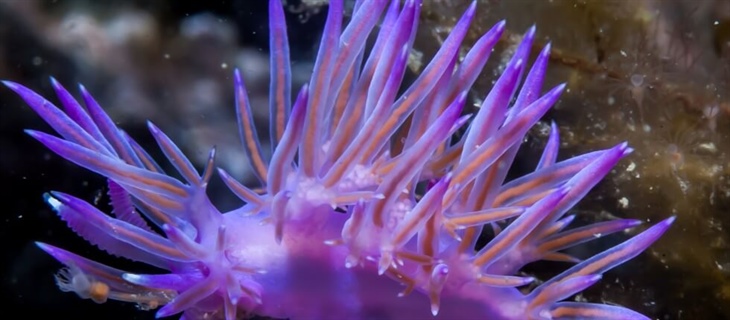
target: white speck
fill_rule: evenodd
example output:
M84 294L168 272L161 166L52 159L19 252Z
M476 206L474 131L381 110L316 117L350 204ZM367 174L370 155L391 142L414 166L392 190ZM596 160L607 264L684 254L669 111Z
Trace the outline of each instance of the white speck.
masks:
M632 162L627 166L626 170L627 172L631 172L635 170L636 166L637 165L633 162Z
M618 200L618 202L621 208L625 209L627 208L629 204L629 200L625 197L622 197L622 198Z
M715 144L713 142L709 142L707 143L703 143L699 145L699 148L710 153L715 153L717 152L717 148Z
M166 59L170 59L171 55L170 57L170 54L166 53L162 56Z
M32 64L35 66L39 66L43 63L43 59L40 57L38 56L34 56L32 60Z
M223 69L227 69L228 68L228 64L224 62L224 63L221 64L221 68Z
M417 50L413 49L411 49L409 53L408 60L408 67L414 72L419 72L421 69L423 65L423 53Z
M545 137L547 137L549 134L551 130L551 126L547 123L543 121L538 121L535 126L540 136Z

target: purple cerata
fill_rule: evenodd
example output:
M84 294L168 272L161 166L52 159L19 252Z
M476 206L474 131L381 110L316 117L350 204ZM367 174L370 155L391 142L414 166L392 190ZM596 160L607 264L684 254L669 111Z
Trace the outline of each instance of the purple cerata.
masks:
M559 137L555 123L535 171L508 182L505 177L528 130L557 102L565 84L541 93L551 45L546 45L529 69L527 63L536 28L529 29L475 115L462 115L466 97L506 27L501 21L480 37L463 57L460 51L476 9L472 2L426 68L399 95L418 24L421 0L361 0L356 3L349 23L343 24L344 0L332 0L311 80L292 98L287 30L281 0L269 0L271 38L270 135L273 156L267 158L259 143L243 78L237 70L233 78L240 137L259 185L245 186L214 164L214 150L201 174L162 131L150 123L149 130L182 181L165 173L152 157L110 119L84 87L80 88L83 106L52 78L62 109L20 84L4 82L56 131L59 137L28 129L28 134L62 157L107 178L113 213L107 215L83 200L54 190L44 199L77 234L106 252L167 270L159 274L136 274L106 266L45 243L37 245L66 266L55 278L60 288L101 303L109 299L135 303L144 309L157 309L157 317L179 316L187 320L244 318L255 315L294 319L649 319L622 306L565 300L599 281L605 272L640 254L667 230L675 218L662 221L622 243L582 261L562 250L641 224L638 220L620 219L570 229L574 216L565 214L632 150L624 144L558 161ZM518 272L528 263L540 260L565 261L573 266L530 290L523 288L536 280ZM215 172L244 204L231 212L220 212L206 194L206 187ZM377 33L372 49L365 49L370 33ZM475 244L486 227L487 245Z

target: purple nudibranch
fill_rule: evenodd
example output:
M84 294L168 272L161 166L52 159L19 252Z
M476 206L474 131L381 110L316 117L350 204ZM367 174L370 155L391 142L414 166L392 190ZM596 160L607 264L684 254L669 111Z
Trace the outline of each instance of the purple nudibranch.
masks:
M239 133L249 162L261 185L244 186L223 170L214 168L214 149L201 174L162 131L150 123L148 127L162 151L183 179L172 178L128 135L117 127L84 87L80 88L83 105L52 78L62 109L20 84L4 82L56 131L59 137L28 129L28 134L62 157L107 178L114 212L107 215L82 199L56 191L44 195L47 202L77 234L106 252L167 270L166 274L134 274L100 264L43 242L37 245L67 267L55 278L60 288L100 302L111 299L135 303L146 309L157 309L157 317L181 315L181 319L238 319L253 315L293 319L431 319L649 319L635 311L616 305L564 301L599 281L603 273L640 254L668 229L675 217L666 219L618 245L581 261L562 250L641 224L638 220L622 219L569 229L574 216L565 214L632 150L625 144L558 161L559 135L555 124L535 171L510 182L505 178L526 133L560 97L564 84L541 94L550 48L547 44L529 70L527 65L536 27L529 29L496 83L474 116L462 116L466 96L506 27L503 21L484 34L462 58L459 52L476 10L473 2L420 76L399 95L418 23L420 0L357 0L349 23L343 24L343 0L331 0L312 78L292 102L287 30L281 0L269 0L271 41L270 133L273 149L270 160L263 156L242 75L236 70L234 80ZM525 264L540 260L564 261L574 265L526 293L521 288L536 279L517 274ZM206 186L215 172L245 205L222 214L206 195ZM485 226L493 236L484 247L476 247L476 242ZM373 31L378 34L371 49L366 49L366 40ZM465 134L458 139L454 131L465 129Z

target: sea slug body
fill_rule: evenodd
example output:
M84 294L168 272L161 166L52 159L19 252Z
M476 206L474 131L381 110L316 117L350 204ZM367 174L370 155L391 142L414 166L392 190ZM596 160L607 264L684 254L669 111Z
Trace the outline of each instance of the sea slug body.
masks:
M462 59L459 53L477 5L472 3L422 73L399 94L418 23L421 0L357 0L349 23L343 24L344 0L331 0L312 78L292 100L287 32L281 0L269 0L271 39L270 133L273 151L269 160L260 147L242 74L234 72L237 117L242 143L260 185L246 187L214 164L215 149L200 173L161 130L150 123L149 131L182 180L167 175L152 157L110 119L84 87L80 88L83 105L55 80L51 80L62 109L20 84L5 81L60 137L28 129L28 134L62 157L107 178L113 213L107 215L82 199L52 190L45 200L76 233L104 251L167 270L159 274L133 274L101 264L48 244L37 245L67 267L56 277L60 287L100 303L109 299L133 302L161 317L181 315L185 320L218 319L234 320L254 315L292 319L649 319L640 314L617 305L564 301L599 281L602 274L643 252L669 228L675 218L668 218L614 247L581 261L562 250L641 224L637 220L619 219L570 229L573 216L566 213L632 150L624 144L558 161L559 133L555 124L535 171L508 182L505 177L527 132L559 99L564 84L541 93L550 48L547 44L529 69L527 63L536 28L531 27L475 115L461 115L467 95L506 26L502 21L483 34ZM536 279L517 274L525 264L540 260L564 261L574 265L531 290L520 290ZM206 186L215 174L246 204L230 212L220 212L206 194ZM475 243L485 227L492 238L482 247ZM365 44L372 32L377 34L371 49Z

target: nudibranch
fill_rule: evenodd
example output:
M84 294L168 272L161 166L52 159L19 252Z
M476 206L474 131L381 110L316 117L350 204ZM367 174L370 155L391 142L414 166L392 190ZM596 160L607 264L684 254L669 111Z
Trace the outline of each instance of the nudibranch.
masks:
M266 157L259 142L243 77L237 70L233 75L239 135L259 185L246 186L214 164L215 150L199 172L167 135L150 122L149 130L180 179L168 174L134 139L114 123L82 85L80 102L55 80L51 80L62 109L20 84L4 82L56 131L57 136L31 130L26 132L58 155L107 178L113 212L106 214L82 199L55 190L45 195L46 201L75 232L104 251L165 270L158 274L135 274L101 264L48 244L37 245L67 267L56 277L60 288L100 302L113 298L156 310L158 318L178 315L187 320L212 319L232 320L255 315L292 319L649 319L633 310L615 305L565 300L599 281L605 272L640 254L667 230L675 218L664 219L622 243L582 260L563 251L605 235L636 227L640 221L625 218L572 228L570 210L631 150L626 143L558 161L559 133L555 123L535 170L509 182L506 177L527 132L557 102L565 85L541 92L551 45L546 45L529 68L528 61L536 27L531 27L474 115L462 115L467 95L505 29L505 22L499 22L479 38L463 57L459 52L475 13L476 1L470 5L432 59L412 83L403 83L419 20L420 0L357 0L348 23L344 23L344 0L331 0L311 80L293 97L287 32L281 0L270 0L270 123L271 157ZM230 212L220 212L205 192L212 176L217 175L244 204ZM539 260L565 261L573 266L528 290L534 279L519 272L524 265ZM476 245L481 234L489 238L485 245ZM372 46L365 44L375 34Z

